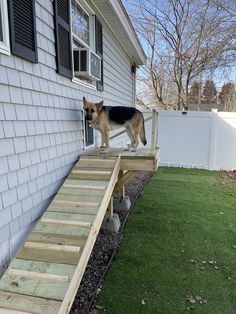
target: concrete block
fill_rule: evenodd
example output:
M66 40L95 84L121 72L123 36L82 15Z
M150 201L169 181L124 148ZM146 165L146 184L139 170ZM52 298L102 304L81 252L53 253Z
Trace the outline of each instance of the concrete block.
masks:
M4 104L3 107L4 108L5 120L16 120L16 118L15 105L11 104Z
M19 138L14 138L13 141L16 154L17 153L27 152L26 151L26 147L25 138L23 137L17 137Z
M0 157L6 156L10 155L14 153L14 149L13 140L11 139L0 139L0 145L1 149L0 152Z
M15 130L14 132L13 122L11 121L3 121L3 127L5 135L6 138L11 137L15 137Z
M106 230L109 230L115 233L117 233L119 230L121 223L120 225L120 220L118 215L116 214L114 214L112 218L108 219L105 219L102 224L102 228Z
M12 188L14 189L8 190L2 193L2 199L4 208L5 208L17 202L17 197L16 188Z
M123 210L127 210L127 211L129 210L131 205L130 198L127 196L126 196L121 200L117 199L119 198L114 198L113 205L115 210L119 211Z
M19 159L17 154L10 156L6 159L8 159L9 170L11 171L18 170L20 167ZM7 166L7 170L8 172L8 168ZM0 163L1 165L1 161Z

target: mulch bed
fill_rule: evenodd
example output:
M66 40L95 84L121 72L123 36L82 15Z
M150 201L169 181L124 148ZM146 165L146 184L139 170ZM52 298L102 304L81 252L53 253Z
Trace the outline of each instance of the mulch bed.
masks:
M119 215L121 223L121 227L118 233L113 233L107 230L103 230L101 229L95 244L82 280L73 304L70 314L76 314L74 313L84 314L88 314L94 306L96 301L96 297L99 291L106 272L108 268L111 263L116 250L120 243L122 239L123 235L123 227L128 216L136 200L152 176L152 172L141 172L135 177L134 177L126 187L126 195L129 196L131 203L131 207L129 211L124 210L116 213ZM115 208L114 210L116 214Z

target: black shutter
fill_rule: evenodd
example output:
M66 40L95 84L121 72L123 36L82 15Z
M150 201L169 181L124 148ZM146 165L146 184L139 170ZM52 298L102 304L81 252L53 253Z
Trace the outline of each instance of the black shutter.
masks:
M54 0L54 11L55 31L56 49L57 71L59 73L72 79L72 47L71 38L70 15L70 0Z
M95 28L96 46L96 52L101 58L101 80L97 82L97 88L99 91L103 91L104 87L103 89L104 82L103 77L103 36L102 25L100 21L99 21L97 17L95 17Z
M36 63L38 60L37 50L36 27L35 4L35 0L8 0L9 8L11 38L11 49L13 54L28 60Z

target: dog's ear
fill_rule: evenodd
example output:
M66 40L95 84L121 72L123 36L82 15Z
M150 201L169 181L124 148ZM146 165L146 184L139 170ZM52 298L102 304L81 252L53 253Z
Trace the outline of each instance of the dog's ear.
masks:
M83 101L84 107L86 105L87 101L85 97L83 97Z
M100 101L102 102L96 103L97 109L99 111L101 111L104 101Z

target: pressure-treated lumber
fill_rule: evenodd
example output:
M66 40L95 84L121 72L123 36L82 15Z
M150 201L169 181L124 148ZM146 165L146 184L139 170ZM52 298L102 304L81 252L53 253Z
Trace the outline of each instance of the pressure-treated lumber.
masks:
M150 149L139 149L136 153L124 152L120 149L112 149L107 155L101 155L99 149L92 152L86 152L86 156L82 156L60 189L47 210L40 219L25 243L19 251L0 281L0 313L20 314L24 313L43 314L62 314L69 313L75 295L78 288L104 217L111 217L113 210L112 194L115 190L124 195L124 187L139 170L155 171L159 163L159 148L150 153Z

